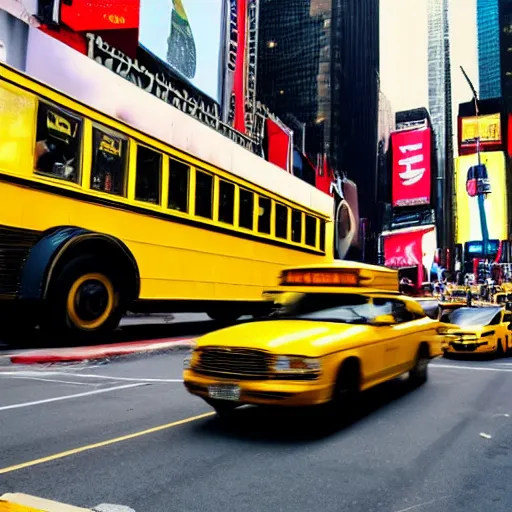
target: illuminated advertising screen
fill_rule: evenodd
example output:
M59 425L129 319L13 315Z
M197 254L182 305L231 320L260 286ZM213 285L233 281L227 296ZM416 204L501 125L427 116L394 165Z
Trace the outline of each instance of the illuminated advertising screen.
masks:
M476 153L478 137L480 140L480 147L482 150L499 149L502 143L501 117L499 113L496 114L479 116L480 117L467 117L459 118L459 151L464 154L470 151Z
M456 160L456 196L457 218L457 243L482 240L483 234L482 230L487 229L489 239L503 240L508 238L506 168L505 154L501 152L486 152L481 154L481 164L478 166L478 158L476 154L460 156Z
M70 2L60 0L60 21L75 31L95 31L119 29L138 29L139 23L140 0L107 0L100 2L92 2L89 0L74 0Z
M383 242L385 265L392 268L403 268L417 266L423 266L429 270L433 263L436 247L436 231L434 226L429 226L424 228L406 231L391 232L383 236Z
M224 0L141 0L139 36L140 44L203 93L220 103L222 91L222 61L224 45Z
M392 203L393 207L424 205L430 204L431 196L431 128L420 129L394 133L392 137Z

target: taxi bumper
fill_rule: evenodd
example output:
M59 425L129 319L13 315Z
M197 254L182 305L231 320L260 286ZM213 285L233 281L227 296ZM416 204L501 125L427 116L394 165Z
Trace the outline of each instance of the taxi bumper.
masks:
M236 403L240 405L271 405L293 407L313 406L326 403L332 398L333 385L321 377L314 381L294 381L290 380L284 381L271 379L259 381L240 380L205 376L188 369L184 371L184 385L190 393L205 399L210 399L209 386L228 385L237 385L240 389L240 396Z
M497 347L497 342L494 340L487 340L478 339L470 341L451 341L446 349L445 353L454 354L466 354L491 353L496 351Z

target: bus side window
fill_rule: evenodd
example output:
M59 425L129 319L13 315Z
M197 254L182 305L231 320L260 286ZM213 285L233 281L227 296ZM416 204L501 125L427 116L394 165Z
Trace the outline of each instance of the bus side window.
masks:
M218 218L220 222L233 225L234 221L234 202L235 188L234 184L228 182L220 179L219 184L219 214Z
M159 205L161 200L161 170L162 156L161 154L146 147L138 145L137 148L136 173L136 178L135 199L137 200Z
M249 191L244 189L240 189L239 221L239 227L252 230L253 228L254 199L254 194Z
M302 212L293 209L292 214L292 241L297 243L301 243L302 231Z
M127 152L128 144L126 139L115 132L105 129L93 128L93 154L91 174L91 189L122 196L126 196L126 186Z
M315 247L316 243L316 238L317 220L316 218L306 214L306 225L305 234L306 240L305 238L306 245L310 246Z
M288 209L286 206L276 203L275 229L275 234L277 238L287 239L288 223Z
M196 179L195 202L195 215L212 220L213 214L213 176L200 170L196 170Z
M189 177L190 169L188 165L173 159L169 159L169 176L168 199L168 208L181 212L188 213L189 205L188 206L189 186Z
M326 229L326 222L322 220L321 222L320 220L320 251L325 252Z
M76 183L79 181L81 126L81 120L64 110L39 101L37 116L35 159L34 167L39 173L43 173L52 177Z
M265 197L260 196L259 199L258 225L258 230L260 233L269 234L271 233L271 206L272 204L270 199Z

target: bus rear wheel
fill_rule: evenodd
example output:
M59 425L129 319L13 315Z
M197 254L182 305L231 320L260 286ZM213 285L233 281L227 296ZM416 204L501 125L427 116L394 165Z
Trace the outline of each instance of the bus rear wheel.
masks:
M115 330L119 323L123 313L123 295L119 278L112 267L93 256L83 256L72 260L65 265L50 285L47 302L46 318L43 319L42 326L45 330L57 333L74 335L81 339L90 339L99 335L106 335Z

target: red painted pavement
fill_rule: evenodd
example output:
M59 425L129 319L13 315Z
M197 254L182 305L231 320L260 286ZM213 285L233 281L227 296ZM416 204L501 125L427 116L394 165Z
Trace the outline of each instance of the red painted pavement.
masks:
M129 342L103 345L80 347L45 349L30 351L14 355L10 359L12 364L34 364L64 362L74 362L79 361L104 359L117 356L161 350L180 347L190 347L194 346L196 338L190 337L185 337Z

